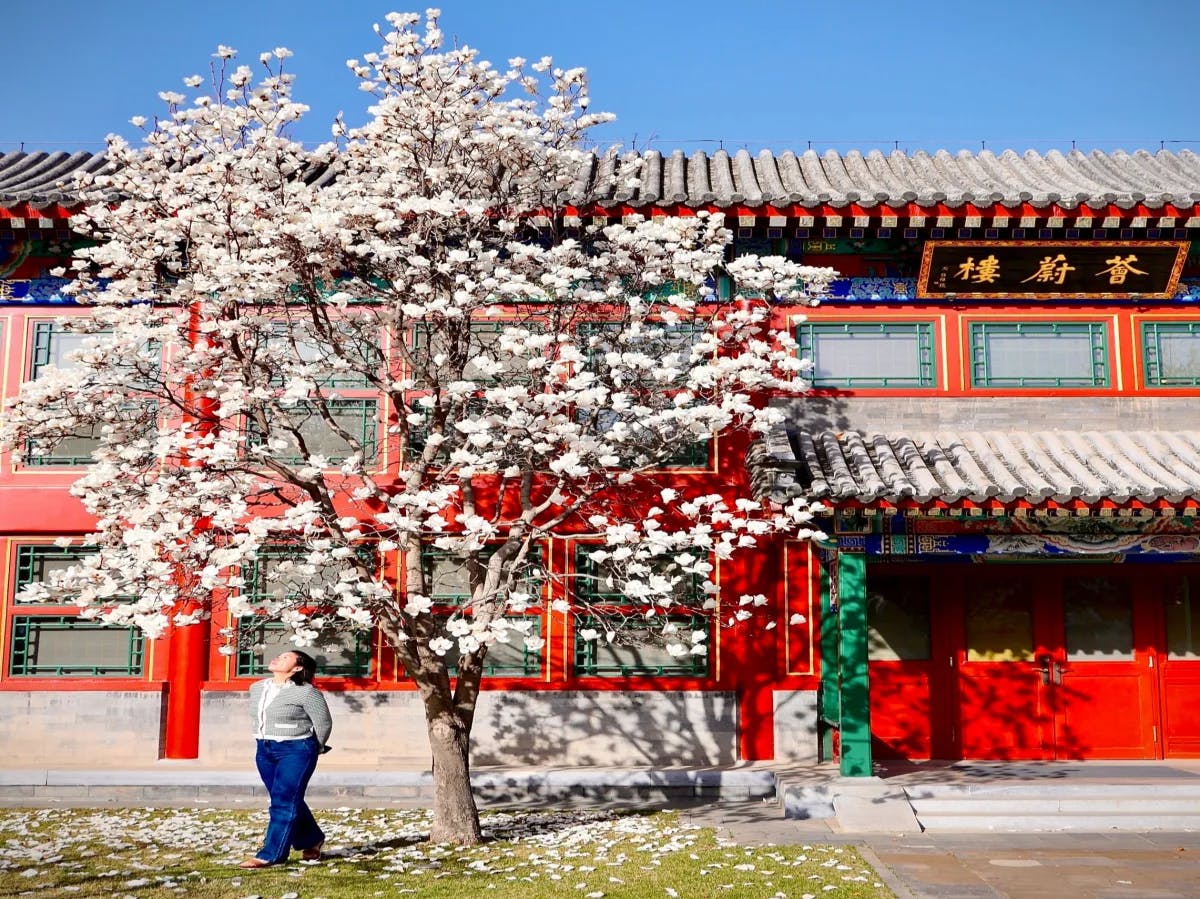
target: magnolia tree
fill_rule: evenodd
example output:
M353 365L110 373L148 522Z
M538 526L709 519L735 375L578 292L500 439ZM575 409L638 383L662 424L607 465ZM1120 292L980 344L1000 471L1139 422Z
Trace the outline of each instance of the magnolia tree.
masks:
M294 101L283 48L260 56L260 77L222 46L209 79L186 78L194 98L164 92L169 113L144 128L141 147L110 137L111 172L80 184L87 206L75 225L98 242L77 258L69 291L93 311L62 326L93 333L63 368L43 371L8 411L5 440L20 453L47 452L64 439L92 438L94 462L73 489L97 520L90 556L43 588L70 594L89 617L139 627L150 636L207 618L214 602L228 607L234 621L281 620L300 645L321 645L338 631L380 631L424 699L435 782L433 839L470 843L481 837L469 781L469 739L486 656L507 649L541 650L536 611L584 616L575 637L599 646L647 641L664 657L707 653L711 627L748 619L764 597L721 595L713 565L774 532L811 536L805 502L773 508L709 478L671 479L670 467L699 445L736 428L761 433L777 421L764 396L803 388L794 342L767 329L770 302L811 300L833 274L777 258L731 257L721 216L631 218L598 227L564 227L566 200L586 167L580 137L609 116L589 112L585 71L514 59L499 71L466 47L446 48L433 9L424 17L392 14L378 51L348 64L374 102L361 128L335 122L333 143L309 150L287 136L306 108ZM590 547L572 581L543 567L539 546L570 533ZM453 601L436 582L449 569L460 576Z

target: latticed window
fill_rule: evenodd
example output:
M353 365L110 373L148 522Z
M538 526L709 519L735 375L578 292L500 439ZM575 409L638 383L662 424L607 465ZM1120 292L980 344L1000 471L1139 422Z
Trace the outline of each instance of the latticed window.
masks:
M691 645L687 635L696 630L708 628L708 622L701 618L689 616L658 616L651 620L634 617L624 618L619 628L614 628L613 615L580 616L576 622L574 673L578 676L675 676L706 677L709 669L708 652L703 655L688 653L678 657L670 655L660 633L665 621L669 621L680 630L683 645ZM578 634L583 628L599 631L599 636L592 640L581 639ZM611 627L613 640L606 638Z
M937 385L932 324L917 322L840 322L836 323L805 323L796 328L800 357L813 361L807 376L813 386L843 388L928 388Z
M93 551L83 547L60 547L39 544L16 546L15 608L12 623L8 670L12 676L80 676L107 677L140 675L144 671L145 639L137 628L113 626L62 613L63 599L47 603L24 601L20 592L28 585L48 582L54 571L69 568Z
M377 438L377 404L375 399L331 399L323 401L329 415L339 428L350 436L349 442L326 423L322 415L321 404L309 401L299 402L284 410L272 410L268 415L273 419L286 422L286 427L294 429L302 440L309 456L322 456L332 465L346 460L360 448L365 462L369 464L376 454ZM278 460L294 464L304 461L297 438L282 427L272 427L273 438L283 440L283 445L272 448L271 455ZM253 418L248 420L248 439L251 445L261 445L265 436Z
M504 619L517 623L529 622L529 630L524 632L513 630L508 632L508 642L495 641L489 645L484 661L483 671L486 676L511 677L537 677L542 673L543 658L542 649L533 650L527 647L524 642L525 636L540 637L542 629L540 616L529 615L525 616L506 615ZM444 655L449 674L454 677L458 672L457 665L461 654L457 641ZM438 616L444 620L450 616Z
M81 546L60 547L52 545L18 545L16 553L16 586L15 601L19 603L29 602L20 595L22 588L34 584L48 583L53 573L57 571L65 571L95 551Z
M496 383L527 383L533 378L528 362L532 355L515 355L503 350L499 344L506 329L515 327L537 332L541 326L536 322L531 323L508 320L470 322L470 331L460 373L449 362L449 339L442 331L422 325L414 326L411 336L412 345L419 361L430 364L431 370L413 372L419 383L425 383L428 378L443 384L450 380L460 379L478 382L481 386ZM479 359L495 361L499 366L499 370L486 372L476 363ZM439 366L433 366L434 356L447 356L447 361Z
M307 548L297 545L280 544L263 548L244 570L244 596L254 604L315 608L336 606L340 567L333 565L306 566ZM372 658L372 634L330 628L317 639L317 646L303 649L317 661L318 673L328 676L348 676L363 677L370 674ZM265 673L267 662L281 652L296 649L285 626L279 621L248 615L238 621L238 648L235 671L240 676L253 676ZM378 561L375 546L367 544L357 548L358 557L369 567L374 568Z
M311 568L304 563L310 551L306 547L298 545L279 544L263 548L246 568L244 594L254 603L271 603L310 605L321 605L323 597L333 604L337 595L335 588L339 581L339 567L334 565L315 565ZM363 544L356 551L359 559L371 569L378 563L374 545Z
M52 367L67 371L76 366L67 356L84 347L86 343L103 337L109 332L77 333L67 330L58 322L35 322L34 326L31 363L29 374L30 380L37 379L46 368ZM101 425L83 429L45 446L32 444L26 445L25 464L33 466L82 466L91 464L93 450L99 445ZM131 396L129 404L122 413L131 421L145 421L151 431L156 425L154 411L157 405ZM122 383L134 392L147 386L134 367L130 366L127 377L122 377ZM148 344L144 349L146 365L157 365L160 349L157 344Z
M65 371L75 366L68 358L69 354L82 348L87 341L94 340L101 335L82 333L76 333L66 330L58 322L38 322L34 324L32 361L30 373L31 380L38 378L43 369L52 366Z
M372 634L360 632L337 631L318 641L318 645L302 649L316 661L318 675L327 676L365 677L371 674L372 652ZM280 653L297 649L283 623L244 617L239 623L239 647L236 659L236 675L240 677L267 675L267 663Z
M543 650L528 648L524 643L525 636L540 637L542 630L542 598L546 575L542 566L540 547L531 547L513 590L529 596L526 613L511 612L504 615L505 620L521 627L508 630L508 641L490 643L484 662L484 675L508 677L535 677L541 674L543 666ZM434 614L442 623L447 621L455 614L446 607L460 608L468 604L471 596L470 569L464 556L426 547L422 552L422 561L430 587L430 597L437 608ZM460 652L457 642L451 635L454 645L445 655L449 673L455 676ZM490 547L485 550L483 561L495 550Z
M1144 322L1142 326L1142 348L1146 385L1153 387L1200 387L1200 322Z
M590 613L575 620L574 673L579 676L707 676L709 668L709 640L693 643L691 636L696 631L708 632L711 624L705 618L686 614L644 617L645 605L632 601L609 566L591 559L589 553L599 547L579 546L576 551L576 573L574 591L579 601L591 607ZM692 604L700 602L700 577L687 573L670 587L676 602ZM668 642L688 646L689 653L674 657L667 649ZM595 639L583 639L579 632L590 629L599 633ZM705 647L704 654L689 651L696 645ZM674 627L675 634L661 633L668 624Z
M369 383L364 371L382 371L385 360L377 339L373 341L358 333L347 323L334 323L332 337L326 341L306 330L290 326L285 322L278 322L273 328L269 338L270 348L286 358L291 358L302 364L315 364L329 372L316 381L321 388L366 388ZM282 375L272 377L272 384L281 384L284 379Z
M645 333L618 339L625 325L615 322L592 322L581 325L577 330L579 344L585 355L584 366L604 380L610 367L606 359L607 354L626 352L644 354L656 361L655 370L662 370L669 366L685 372L693 366L690 360L692 348L708 330L705 322L684 322L673 324L647 321ZM693 467L708 467L712 440L702 439L683 442L655 465L664 468ZM638 443L643 443L648 455L659 452L660 438L647 430L642 441L635 427L626 451L621 454L621 467L628 467L643 464L639 458ZM685 376L657 380L654 371L647 371L639 389L671 392L682 386ZM590 413L595 416L595 428L601 434L606 433L618 422L618 415L602 411Z
M430 548L422 548L422 562L430 587L430 597L435 605L460 607L468 603L471 597L470 566L463 555ZM528 594L531 598L531 604L540 604L545 577L542 566L540 547L533 546L527 555L514 590ZM496 549L489 546L485 550L481 561L485 562Z
M1011 388L1038 388L1042 387L1085 388L1107 387L1109 383L1107 335L1105 324L1098 322L978 322L970 324L971 380L974 387Z
M69 616L18 616L13 617L9 673L14 676L135 676L142 674L144 663L144 638L136 628L118 628Z

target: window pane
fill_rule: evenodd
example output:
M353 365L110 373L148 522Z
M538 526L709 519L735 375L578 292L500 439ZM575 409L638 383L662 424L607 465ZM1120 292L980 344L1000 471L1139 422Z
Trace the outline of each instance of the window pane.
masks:
M471 597L470 571L465 559L461 556L435 551L426 551L423 555L423 562L429 577L431 598L436 605L461 605ZM533 604L540 602L545 577L542 569L540 553L536 547L530 550L519 578L514 585L514 589L529 594ZM490 548L485 551L485 559L495 550Z
M66 570L87 556L92 554L93 550L78 546L61 548L51 545L22 545L17 547L16 601L22 603L31 602L21 596L21 591L26 585L48 583L53 572ZM55 600L54 604L62 604L70 601L66 598Z
M291 365L317 363L331 372L317 382L324 387L366 387L368 382L362 371L382 371L383 355L378 345L358 335L349 325L335 326L337 348L342 350L341 356L334 351L334 343L309 332L303 327L281 322L274 329L269 338L272 355ZM275 383L282 383L284 377L280 376L273 379Z
M40 322L35 324L34 333L33 361L31 377L36 379L43 368L50 366L64 370L76 367L74 363L67 359L68 355L81 348L88 341L94 341L100 335L75 333L64 331L53 322Z
M271 411L269 415L282 417L299 432L309 455L323 456L331 465L342 462L356 451L354 444L345 440L325 423L317 406L311 403L300 403L283 411ZM376 442L376 404L374 400L357 400L329 400L327 404L330 415L342 430L346 431L362 451L368 465L374 457ZM280 428L275 428L275 435L283 444L271 454L278 459L295 463L302 460L297 438ZM257 445L264 441L251 419L248 429L250 443Z
M868 585L868 651L870 660L928 660L930 656L930 614L929 583L927 578L913 577L872 577Z
M33 353L30 377L36 379L44 368L52 366L61 370L70 370L78 367L78 363L66 357L87 345L102 341L110 336L112 332L77 333L64 329L55 322L39 322L34 325ZM150 342L142 348L139 362L144 372L147 368L156 370L160 362L161 346ZM136 366L129 365L127 373L120 377L120 383L136 387L146 387L145 382Z
M1099 323L1067 324L1051 323L977 323L971 325L972 377L974 386L1009 387L1081 387L1108 386L1105 327Z
M1034 657L1030 584L1022 579L984 585L972 596L967 598L966 621L967 662L1017 661L1031 661Z
M596 562L587 554L592 550L599 549L599 546L577 548L574 591L582 601L615 605L646 604L668 592L680 603L691 603L695 601L701 589L698 576L675 571L669 578L644 578L638 579L652 586L660 586L664 592L643 597L631 597L624 592L621 583L614 574L614 568L608 560Z
M1066 637L1066 653L1069 661L1133 660L1132 600L1129 581L1097 578L1072 578L1064 583L1063 594Z
M1179 577L1170 584L1166 598L1166 623L1168 658L1175 659L1200 659L1200 593L1197 589L1197 580L1190 577Z
M1143 347L1147 385L1152 386L1200 386L1200 323L1187 322L1183 323L1147 323L1143 325Z
M801 356L813 360L809 376L814 386L869 387L930 387L935 385L935 370L932 352L932 327L924 323L847 323L843 324L807 324L800 327L798 335Z
M527 634L510 630L507 642L494 642L488 648L484 663L484 675L489 676L522 677L535 677L540 675L542 670L542 659L541 650L531 650L524 646L524 636L541 636L541 620L532 616L505 616L508 621L526 621L532 624ZM460 651L457 641L450 637L454 645L444 655L450 676L456 675Z
M12 675L73 676L132 676L142 673L144 650L144 637L134 628L118 628L65 616L18 616L13 619L12 645L9 670Z
M346 631L333 631L319 639L319 645L301 649L316 660L318 674L326 676L369 676L371 669L371 635L367 633L353 633ZM238 676L254 676L267 674L267 663L282 652L298 649L280 622L255 622L247 618L239 623L239 648L236 671Z
M51 444L43 441L32 442L26 447L25 464L40 466L83 466L92 464L92 453L99 445L99 426L95 426L89 433L68 436Z
M697 644L706 650L703 654L686 654L675 658L667 650L666 641L661 633L663 622L661 618L653 622L635 619L622 619L618 627L614 627L615 639L610 642L605 638L606 624L604 616L581 618L576 625L575 648L575 674L583 676L685 676L702 677L707 675L709 647L707 640ZM691 647L690 634L696 630L708 631L708 624L702 618L670 618L679 628L678 639L671 640ZM590 628L600 631L600 636L592 641L579 638L579 630Z
M26 444L22 461L29 466L83 466L92 464L92 451L99 446L100 438L104 424L98 423L92 427L56 440L43 440L31 441ZM121 420L113 424L124 429L131 429L153 440L157 432L157 404L148 401L124 403L120 411Z
M336 566L307 564L307 550L286 546L274 546L263 550L249 567L245 589L249 598L256 602L272 601L290 602L302 597L315 602L327 597L332 602L338 594L333 588L339 583L340 568ZM363 546L357 551L364 562L373 565L376 553L373 546Z
M500 322L475 322L471 324L469 335L464 335L466 345L463 349L462 379L484 383L529 381L531 375L528 362L532 355L516 355L500 346L501 337L507 328L535 329L526 323L513 321ZM439 352L450 356L451 342L448 335L441 331L430 332L430 328L419 326L414 329L412 338L414 347L421 349L420 359L429 363ZM456 368L447 364L426 373L441 382L458 377ZM475 360L492 361L500 366L495 373L480 367ZM418 379L424 376L418 371Z

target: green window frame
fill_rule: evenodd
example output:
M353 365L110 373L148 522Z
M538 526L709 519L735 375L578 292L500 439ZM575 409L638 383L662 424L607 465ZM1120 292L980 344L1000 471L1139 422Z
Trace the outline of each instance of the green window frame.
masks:
M112 331L82 332L75 332L62 327L58 322L42 321L34 323L30 371L29 376L31 380L36 380L44 368L52 365L61 368L56 362L64 355L90 339L110 336ZM148 353L161 354L161 345L156 342L148 342L144 348ZM131 372L126 383L134 387L145 386ZM57 352L56 341L65 338L71 345L64 348L63 353ZM156 369L160 360L155 359Z
M236 655L235 674L239 677L262 676L268 674L267 665L271 654L297 648L286 637L286 629L282 622L265 620L248 616L238 620L238 650ZM304 649L317 663L317 674L322 676L369 677L372 670L373 638L369 632L341 632L337 636L354 638L340 648L341 661L336 661L332 651L313 647Z
M12 621L12 632L8 671L11 676L73 677L128 677L142 675L145 662L145 637L136 627L117 627L64 615L14 615ZM50 652L53 660L48 662L40 661L43 650ZM111 654L106 658L98 658L96 652ZM68 635L69 645L62 642L63 635Z
M507 643L494 643L488 647L483 668L486 677L536 678L542 674L544 661L544 649L532 650L523 644L524 635L512 635ZM457 661L460 655L457 643L453 637L447 636L454 644L445 654L448 674L453 677L458 675ZM540 615L505 615L506 620L527 620L533 623L528 636L542 636L542 619ZM448 620L450 615L437 615L437 619Z
M19 544L16 548L16 575L14 595L14 603L23 606L30 606L35 604L20 601L18 597L22 589L32 584L41 583L47 581L48 567L63 567L62 565L54 566L54 562L71 564L79 562L96 551L82 546L59 547L51 544ZM64 603L51 603L58 606Z
M30 380L36 380L39 376L42 369L55 364L55 357L59 355L56 351L55 341L61 338L79 338L79 342L99 335L93 334L79 334L64 329L56 322L43 321L34 323ZM67 351L74 348L70 347Z
M683 631L709 630L710 622L697 616L657 616L651 620L615 614L579 616L575 624L573 672L577 676L616 677L707 677L709 672L709 656L712 650L711 639L704 642L709 651L703 655L688 654L677 658L672 657L652 640L608 643L602 636L592 640L581 639L578 635L581 629L592 628L604 633L609 617L621 617L620 630L627 636L634 630L658 631L662 627L664 619L673 623Z
M293 601L300 595L295 592L287 592L277 593L270 590L266 578L268 561L294 561L301 560L309 554L306 547L283 544L276 544L262 547L244 570L245 586L242 592L251 602L262 603L268 601ZM361 544L357 549L360 560L378 565L378 555L374 544Z
M799 356L812 360L813 365L808 374L809 381L814 387L899 389L932 388L937 385L937 375L932 322L807 322L798 326L796 332ZM870 370L865 367L867 363L854 359L844 360L836 347L857 340L864 346L869 346ZM850 366L851 372L821 374L823 365L832 366L838 363ZM857 365L865 366L859 373L853 373ZM891 352L882 352L885 340Z
M26 466L37 467L81 467L89 465L93 462L92 453L99 444L100 437L93 428L91 433L85 434L81 433L68 436L56 442L52 450L48 452L38 452L32 441L27 442L22 460Z
M969 342L971 357L971 386L978 388L1102 388L1109 387L1108 330L1104 322L974 322L969 325ZM1023 361L1032 361L1044 367L1042 371L1020 374L1012 372ZM1016 346L1019 355L1011 359L997 359L998 352ZM1068 371L1064 366L1073 363L1078 367L1078 371ZM1050 348L1050 341L1063 341L1058 347ZM1023 349L1019 345L1021 340L1028 343ZM1074 348L1074 356L1066 350Z
M589 544L576 545L574 592L581 602L600 607L590 614L578 616L575 621L573 672L578 676L620 677L639 676L706 677L709 670L709 656L712 651L711 622L704 617L691 615L662 615L649 619L643 618L641 606L631 604L626 595L604 585L600 566L587 554L600 546ZM652 639L610 643L601 637L594 640L583 640L578 635L580 630L593 628L604 634L609 618L627 635L636 630L659 631L667 620L684 631L706 630L711 638L705 642L707 654L672 657ZM699 576L693 575L681 583L684 601L697 601L701 589ZM613 607L611 612L604 611L604 606Z
M336 358L326 345L296 334L284 320L274 324L268 338L269 343L286 345L291 340L296 351L296 362L301 364L319 362L326 358ZM339 328L334 325L339 334L337 341L350 350L349 355L365 367L369 365L377 371L382 371L386 360L378 345L357 337L346 327ZM318 387L325 389L365 389L371 386L365 373L349 371L341 374L332 374L316 380ZM286 381L282 374L276 372L271 378L272 386L280 386Z
M485 351L494 343L498 342L501 335L506 328L522 328L536 333L544 330L544 324L510 319L483 320L470 322L471 339L470 344L477 351ZM503 382L530 384L535 375L525 366L524 360L531 357L513 357L501 372L488 376L472 371L470 361L464 366L463 375L465 379L475 381L483 388ZM429 344L431 329L423 324L415 324L411 331L411 346L416 350L424 351ZM438 380L444 382L449 376L449 371L438 371Z
M1146 386L1163 388L1176 387L1200 387L1200 322L1145 322L1141 323L1142 353ZM1185 353L1189 357L1182 361L1178 357Z
M375 398L341 398L323 400L335 417L345 416L348 420L347 428L360 443L365 467L371 467L378 451L378 404ZM294 415L316 420L318 428L325 428L315 404L310 401L303 401L285 409L270 410L269 414L290 417ZM253 446L261 445L263 437L254 419L247 418L246 432L248 443ZM337 465L351 456L351 448L347 445L344 452L326 454L329 465ZM298 453L281 453L274 456L278 461L289 464L298 464L304 460ZM303 430L303 421L299 425Z
M624 326L621 322L601 322L584 322L576 328L577 339L585 358L584 366L588 370L599 373L603 367L600 363L603 353L607 348L603 343L591 347L591 338L619 334ZM661 334L655 338L662 343L665 351L678 353L694 345L699 337L705 334L708 329L706 323L695 321L687 321L670 324L651 320L647 325L661 329ZM630 348L635 348L637 344L633 343Z
M470 593L462 589L439 589L438 563L459 558L460 554L425 546L421 547L421 563L431 584L430 598L435 606L450 607L462 607L470 598ZM532 546L526 558L527 567L521 582L528 593L537 600L530 605L541 605L546 576L542 568L542 555L540 546ZM453 581L448 578L444 581L447 587L455 587Z
M575 551L575 571L574 591L582 601L594 604L605 604L617 606L627 606L631 604L623 593L607 589L603 584L604 575L600 567L590 555L592 551L603 548L597 544L578 544ZM682 582L682 601L691 602L699 600L701 592L701 578L693 573L689 578Z

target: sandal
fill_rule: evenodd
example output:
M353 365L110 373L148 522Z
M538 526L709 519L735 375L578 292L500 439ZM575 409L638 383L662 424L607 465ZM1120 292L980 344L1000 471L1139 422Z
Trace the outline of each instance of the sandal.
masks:
M319 861L322 857L322 851L324 844L324 839L314 846L302 851L302 859L306 861Z
M239 868L248 869L257 869L271 866L272 863L256 857L252 857L245 860L238 865Z

